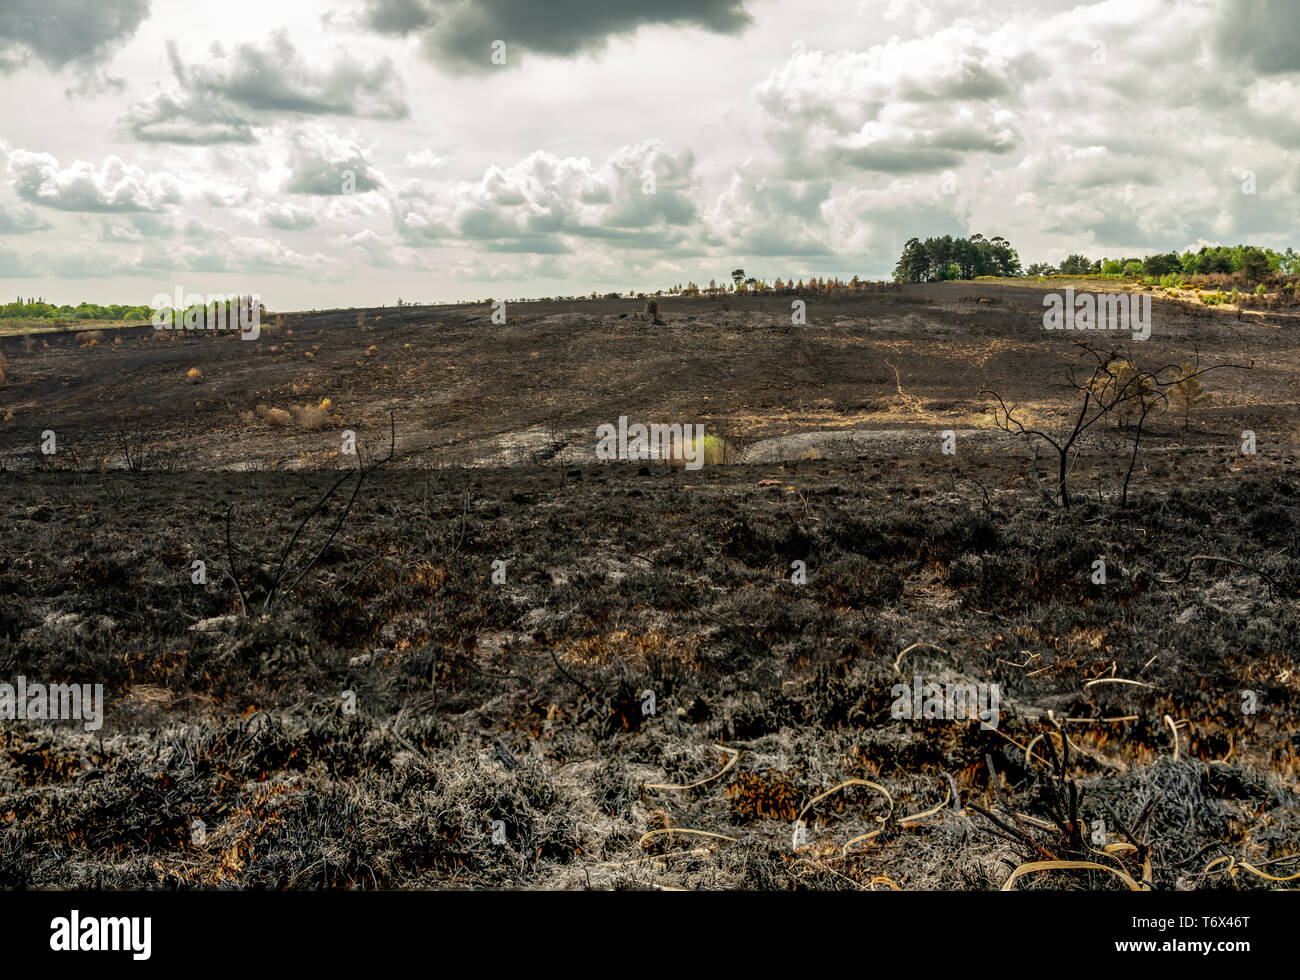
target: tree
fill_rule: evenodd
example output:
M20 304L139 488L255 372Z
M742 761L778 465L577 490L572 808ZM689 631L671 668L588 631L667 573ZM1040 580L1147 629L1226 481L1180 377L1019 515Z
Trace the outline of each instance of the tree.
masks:
M745 279L745 272L743 268L737 268L730 273L730 276L735 286L739 286Z
M1143 270L1146 275L1158 278L1181 270L1181 263L1180 256L1175 252L1161 254L1149 255L1143 261Z
M984 275L1014 276L1020 274L1020 261L1016 252L1005 239L999 236L990 240L977 233L965 239L947 235L922 241L914 237L907 241L894 271L894 281L899 282L926 282L959 279L970 279Z
M1080 254L1072 254L1060 263L1060 274L1065 275L1086 275L1092 272L1093 266L1092 261Z
M1106 365L1105 369L1094 374L1090 385L1098 401L1104 404L1109 402L1122 430L1139 416L1145 416L1156 397L1154 380L1145 372L1141 372L1130 359L1116 358Z
M1019 275L1021 271L1021 264L1018 254L1008 241L1000 236L996 236L987 243L986 251L989 264L988 274L1010 277Z
M1199 380L1199 374L1192 365L1186 363L1181 365L1173 381L1170 392L1175 409L1184 414L1184 431L1188 431L1191 409L1207 404L1212 400L1212 396L1203 390Z
M1249 282L1257 283L1263 280L1268 276L1270 263L1267 254L1259 248L1249 247L1243 250L1241 261L1241 270Z
M1139 451L1146 418L1156 406L1168 404L1168 391L1178 379L1164 376L1174 368L1168 365L1152 370L1140 370L1116 348L1106 351L1084 342L1076 342L1076 346L1091 360L1091 370L1085 375L1075 369L1070 370L1062 387L1078 395L1079 405L1073 421L1065 432L1055 432L1029 425L1016 405L1008 405L997 391L986 389L981 393L993 396L999 405L994 412L994 425L1006 432L1024 436L1034 449L1031 470L1035 485L1045 499L1064 508L1072 505L1068 482L1079 452L1079 440L1087 430L1113 412L1137 415L1132 447L1119 504L1126 505L1128 488ZM1038 454L1044 444L1056 454L1057 474L1056 485L1052 493L1042 486L1038 472ZM1244 366L1229 364L1179 373L1183 382L1218 368Z

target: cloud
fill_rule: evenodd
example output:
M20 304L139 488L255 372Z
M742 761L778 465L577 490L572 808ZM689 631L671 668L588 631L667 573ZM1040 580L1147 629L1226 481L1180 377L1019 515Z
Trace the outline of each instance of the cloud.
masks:
M778 178L768 179L736 171L728 186L704 215L712 243L727 249L739 258L746 256L825 256L831 253L825 242L821 208L830 191L830 181L793 182Z
M436 63L479 72L492 70L492 44L499 39L506 43L506 65L517 64L513 52L519 49L542 55L565 56L602 50L610 38L632 34L644 26L692 27L719 34L738 33L752 22L743 0L569 0L561 4L534 3L529 0L366 0L363 22L371 29L382 34L419 36L428 55Z
M446 158L427 148L407 153L404 160L405 166L434 170L441 169L446 163Z
M0 235L15 235L43 231L50 229L52 225L40 217L36 209L20 204L6 205L0 202Z
M385 176L372 165L370 149L361 145L356 133L341 134L324 124L310 124L282 134L280 154L283 177L281 188L285 193L330 196L376 191L388 186Z
M255 141L254 124L284 114L336 116L399 120L409 116L403 85L390 58L363 61L341 50L324 63L310 64L301 56L284 30L278 30L260 44L252 42L240 43L228 55L219 45L194 65L186 64L174 42L166 47L176 83L144 99L135 101L118 121L118 126L139 140L204 145L226 142L249 143Z
M664 248L684 240L679 228L697 220L697 209L691 196L694 185L694 159L689 151L677 151L654 139L616 151L600 166L587 158L563 157L537 150L510 168L489 167L479 181L430 186L418 181L403 182L396 195L397 229L409 243L430 243L463 238L493 251L563 254L572 250L571 238L598 238L617 248Z
M1229 0L1223 7L1217 28L1216 41L1219 53L1227 59L1250 67L1264 74L1300 72L1300 5L1291 0Z
M56 70L74 61L86 64L132 36L149 13L149 0L5 0L0 16L0 71L13 69L34 57Z
M426 269L432 267L431 260L419 250L404 244L400 238L394 235L382 235L373 230L366 228L352 234L335 236L328 243L348 256L373 267L387 269Z
M253 126L231 107L217 100L193 93L187 94L173 90L159 92L149 98L134 102L118 120L118 126L140 141L196 145L211 145L221 143L252 143L256 141Z
M921 40L901 41L896 38L865 51L801 51L754 88L752 95L763 136L785 161L785 172L791 176L824 177L870 171L891 174L930 172L955 166L974 153L1008 154L1022 141L1012 109L1019 88L1039 71L1032 59L1013 60L999 53L970 28L951 28Z
M312 209L290 202L279 203L266 201L259 198L250 207L237 209L238 216L253 223L286 231L298 231L313 227L317 224L317 216Z
M77 161L64 169L52 155L18 149L8 155L8 169L17 195L28 202L66 211L109 212L157 211L182 199L182 182L168 172L150 173L110 155L97 167L89 162Z

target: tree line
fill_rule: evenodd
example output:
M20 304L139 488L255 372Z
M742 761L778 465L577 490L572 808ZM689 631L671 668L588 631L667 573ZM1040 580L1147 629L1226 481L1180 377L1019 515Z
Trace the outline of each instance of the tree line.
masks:
M111 321L125 321L150 320L153 314L152 307L114 304L106 306L84 302L74 306L67 304L56 306L38 298L18 298L14 301L0 306L0 319L45 319Z
M1196 251L1157 253L1140 258L1105 258L1094 260L1080 254L1071 254L1056 267L1046 263L1035 263L1024 270L1027 276L1060 275L1098 275L1131 278L1162 278L1199 275L1239 275L1252 282L1260 282L1275 274L1300 275L1300 254L1288 247L1284 253L1263 247L1239 244L1235 246L1205 246Z
M1157 253L1140 258L1090 258L1081 254L1072 254L1058 264L1034 263L1022 270L1017 252L1003 237L988 239L978 234L966 239L949 236L908 240L893 273L895 282L928 282L971 279L980 276L1096 276L1166 280L1198 275L1238 276L1256 284L1276 275L1300 275L1300 254L1288 247L1284 253L1254 245L1205 246L1196 251Z

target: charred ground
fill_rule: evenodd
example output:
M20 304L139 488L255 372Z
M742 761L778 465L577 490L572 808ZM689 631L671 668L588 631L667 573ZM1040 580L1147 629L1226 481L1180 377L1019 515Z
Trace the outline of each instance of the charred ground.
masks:
M1177 303L1159 303L1153 340L1130 348L1148 361L1254 364L1205 379L1216 400L1191 418L1157 417L1126 509L1114 499L1127 433L1099 426L1074 471L1080 501L1068 512L1049 506L1032 491L1025 445L991 427L990 387L1059 425L1071 405L1056 385L1079 351L1041 328L1041 291L980 283L895 291L809 307L809 325L794 327L782 300L660 302L664 326L651 324L638 303L511 304L506 326L492 326L486 306L287 316L280 336L159 339L148 327L85 348L62 336L29 353L6 341L4 531L0 552L0 676L104 683L109 707L102 731L7 721L0 726L0 885L19 886L997 888L1025 861L1086 860L1103 867L1029 873L1014 887L1175 888L1263 887L1300 870L1296 643L1300 516L1295 483L1297 343L1293 320L1277 312L1245 320ZM665 464L592 464L594 427L619 417L705 422L744 462L689 471ZM891 688L918 673L934 680L999 684L1001 724L893 719ZM367 462L387 454L392 418L393 460L370 475L344 518L350 477L294 539L300 523L355 459L338 455L340 428L356 430ZM256 409L312 407L329 398L327 421L270 423ZM1241 430L1257 432L1259 455L1240 455ZM959 433L956 456L939 453L943 429ZM43 431L58 433L59 454L38 453ZM207 586L191 583L193 561L207 562ZM793 561L806 562L807 584L791 581ZM1096 559L1107 561L1107 584L1092 582ZM1109 851L1090 837L1103 820Z

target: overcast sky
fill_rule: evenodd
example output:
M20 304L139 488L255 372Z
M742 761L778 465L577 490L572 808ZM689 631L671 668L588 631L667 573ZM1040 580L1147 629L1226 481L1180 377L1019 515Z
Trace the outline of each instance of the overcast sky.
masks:
M356 0L0 0L0 295L147 304L157 292L257 292L271 309L640 290L724 277L737 265L762 278L824 276L888 278L907 237L980 232L1009 238L1025 262L1152 252L1215 243L1300 244L1300 4L1294 0L1109 0L1099 3L902 0Z

